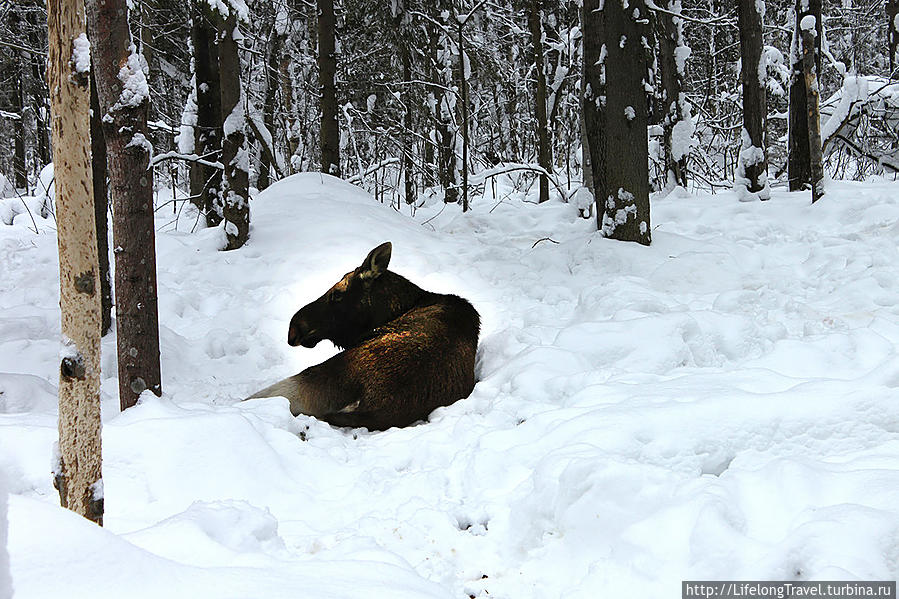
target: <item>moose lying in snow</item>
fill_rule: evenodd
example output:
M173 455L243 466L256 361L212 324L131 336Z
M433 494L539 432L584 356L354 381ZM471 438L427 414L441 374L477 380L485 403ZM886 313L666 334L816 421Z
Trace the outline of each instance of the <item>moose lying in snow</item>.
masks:
M283 396L289 400L291 413L314 416L336 426L363 427L374 430L406 426L427 417L435 408L448 405L470 394L475 384L474 366L480 323L479 315L469 302L457 296L428 292L387 268L393 246L387 241L371 251L360 266L347 274L320 298L302 308L292 317L288 332L288 345L312 347L326 338L344 350L331 358L262 390L248 398Z

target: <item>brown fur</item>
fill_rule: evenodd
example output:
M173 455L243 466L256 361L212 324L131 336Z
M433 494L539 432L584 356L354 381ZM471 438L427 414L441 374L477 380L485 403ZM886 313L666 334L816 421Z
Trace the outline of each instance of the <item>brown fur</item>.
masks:
M475 384L474 366L479 330L479 315L469 302L457 296L432 293L420 288L401 276L386 269L392 247L388 242L371 251L361 266L345 276L323 296L299 310L292 319L288 333L288 344L311 347L323 339L329 339L344 350L324 362L266 388L250 397L284 396L289 400L292 414L308 414L336 426L365 427L374 430L406 426L426 418L435 408L448 405L470 394Z

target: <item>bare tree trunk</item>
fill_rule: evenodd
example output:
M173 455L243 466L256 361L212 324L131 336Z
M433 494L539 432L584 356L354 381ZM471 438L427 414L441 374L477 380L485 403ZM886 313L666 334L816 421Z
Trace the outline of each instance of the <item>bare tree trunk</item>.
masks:
M111 291L108 239L108 217L107 154L101 119L102 114L92 70L91 77L90 110L91 160L94 204L101 298L101 333L104 337L111 328L112 299Z
M803 18L810 16L816 18L813 62L816 75L820 72L820 46L822 34L821 7L821 0L797 0L795 8L796 17L794 34L791 46L791 66L792 64L788 121L789 125L788 140L788 178L790 191L800 190L810 183L812 177L809 152L808 107L806 81L803 65L802 43L800 37L800 25Z
M768 166L764 135L767 111L766 102L766 79L765 64L762 60L763 41L762 34L762 15L759 11L759 2L755 0L739 0L737 8L741 50L743 102L743 131L735 183L741 190L742 198L755 198L766 200L770 198L770 189L767 177Z
M552 150L550 146L548 121L547 116L547 90L544 61L543 33L542 20L542 0L531 0L528 15L528 23L532 41L536 80L535 113L537 124L537 150L538 164L548 172L552 172ZM549 182L546 175L540 175L539 203L549 200Z
M599 0L589 0L584 3L585 19L585 59L589 96L585 98L585 116L594 177L598 224L605 237L649 245L651 241L649 199L647 122L647 100L643 83L647 75L647 58L644 44L647 37L647 13L644 0L630 0L627 10L620 2L606 2L603 10L598 10Z
M275 139L275 114L277 93L279 85L278 76L278 66L280 62L284 38L277 30L277 24L275 24L272 33L269 45L266 72L265 96L263 108L263 121L267 129L272 135L273 152L276 146ZM261 161L256 187L261 191L267 188L270 184L272 167L270 162L263 157Z
M820 126L819 99L819 88L815 65L815 46L816 34L814 28L803 28L801 32L802 52L802 63L806 92L806 110L810 167L810 181L812 189L812 202L814 203L824 195L823 174L823 156Z
M224 176L221 193L227 243L226 250L238 249L244 245L249 236L249 173L248 154L245 144L245 128L246 122L244 100L241 86L238 47L240 36L238 28L238 16L233 5L226 16L219 13L219 70L222 113L226 116L223 125L222 160L224 167Z
M219 52L216 36L215 18L208 3L201 0L192 0L192 22L191 35L194 58L197 121L195 127L195 152L211 161L220 156L222 143L222 111L219 72ZM190 187L192 201L205 216L207 227L217 226L223 218L222 200L220 196L223 170L193 162L190 165Z
M899 47L899 20L896 19L899 14L899 0L886 0L887 29L887 35L889 51L889 57L890 79L899 79Z
M51 148L47 120L46 120L49 91L46 86L47 75L45 58L36 54L30 55L31 73L33 84L31 91L32 95L32 104L35 116L35 121L37 132L37 159L41 167L51 162ZM40 28L39 11L35 10L26 11L26 19L30 25L28 39L31 47L36 48L42 46L42 40L37 32Z
M403 101L404 105L404 129L402 137L402 154L401 158L402 164L401 168L404 175L404 194L406 204L412 204L415 200L415 191L413 167L413 145L412 141L413 119L413 105L414 99L412 87L407 83L404 87ZM403 81L408 82L412 80L412 52L407 41L403 40L400 45L403 68Z
M469 185L468 181L469 169L469 83L469 66L464 47L464 22L458 19L458 46L460 58L460 78L461 96L460 100L462 104L461 111L461 138L462 142L461 175L462 204L463 212L469 211Z
M336 21L334 11L334 0L317 0L318 12L318 62L321 92L321 171L338 177L341 176L339 150L339 130L335 80L336 74Z
M117 343L120 406L123 410L134 405L143 391L148 390L157 395L161 395L152 170L148 166L152 148L146 136L149 100L145 60L135 49L129 30L127 0L88 0L88 21L94 40L92 52L97 69L94 74L102 113L112 205L114 239Z
M581 17L584 34L582 38L583 50L582 112L583 116L582 150L585 154L583 160L585 169L591 169L588 175L585 171L584 180L596 200L598 219L603 213L603 202L600 203L596 184L599 173L599 165L605 162L602 156L604 150L605 112L600 110L602 98L605 98L605 78L604 67L600 62L602 44L601 37L604 32L603 22L598 13L600 4L604 0L584 0Z
M100 299L97 291L99 287L89 149L89 76L90 60L82 0L48 0L49 51L49 87L51 91L51 119L53 131L58 238L60 262L60 300L63 344L59 385L59 455L54 470L54 484L58 490L62 505L101 525L103 518L101 458L100 377Z
M14 180L16 188L25 190L26 195L30 195L25 147L25 121L24 104L23 83L24 71L21 67L21 60L16 69L17 73L15 77L13 95L13 109L21 117L14 121L14 158L13 162Z

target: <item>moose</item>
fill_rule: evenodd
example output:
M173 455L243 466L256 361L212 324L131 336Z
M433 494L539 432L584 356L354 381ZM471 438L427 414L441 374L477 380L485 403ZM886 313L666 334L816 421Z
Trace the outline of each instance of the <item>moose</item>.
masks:
M433 293L420 288L402 276L387 269L393 244L386 242L371 250L360 266L346 275L319 298L296 312L290 322L287 341L290 346L312 347L326 338L343 351L325 361L261 390L247 399L280 396L288 398L292 415L306 414L340 427L363 427L373 430L407 426L424 419L437 407L446 406L469 395L475 384L474 366L480 326L480 315L468 301L455 295Z

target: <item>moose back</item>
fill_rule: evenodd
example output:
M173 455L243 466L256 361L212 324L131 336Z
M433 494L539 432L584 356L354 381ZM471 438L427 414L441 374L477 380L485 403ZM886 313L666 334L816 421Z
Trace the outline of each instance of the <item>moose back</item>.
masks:
M371 251L360 266L347 274L323 295L294 314L289 325L288 344L313 348L320 340L327 339L343 350L331 358L262 390L248 398L283 396L289 400L291 413L311 415L336 426L363 427L374 430L406 426L426 418L435 408L448 405L470 394L475 384L474 368L480 323L479 314L468 301L457 296L426 291L387 268L392 252L392 243L386 242Z

